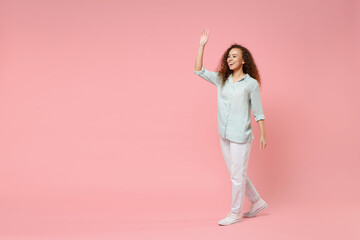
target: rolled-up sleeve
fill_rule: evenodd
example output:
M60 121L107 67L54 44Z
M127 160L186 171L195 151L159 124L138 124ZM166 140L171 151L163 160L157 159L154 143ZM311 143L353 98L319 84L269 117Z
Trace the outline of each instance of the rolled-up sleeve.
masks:
M252 110L255 120L258 121L265 118L263 111L260 94L260 91L258 82L256 80L256 83L252 90L250 94L250 100L252 108Z
M199 76L209 82L216 86L218 86L219 82L218 81L218 72L216 72L210 71L206 69L202 66L202 69L199 71L195 71L194 69L194 74L198 75Z

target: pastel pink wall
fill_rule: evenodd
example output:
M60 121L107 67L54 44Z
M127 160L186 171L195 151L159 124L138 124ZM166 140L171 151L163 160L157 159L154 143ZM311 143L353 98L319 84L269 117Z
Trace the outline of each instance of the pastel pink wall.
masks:
M358 1L289 1L285 0L265 1L78 1L1 1L0 12L0 215L14 217L24 213L107 211L130 212L141 212L164 209L192 209L200 212L210 208L225 209L230 204L231 184L221 153L217 128L216 88L193 73L194 65L201 29L210 28L210 38L205 50L204 67L214 71L224 50L234 42L244 45L252 52L263 80L262 96L268 145L264 151L259 151L259 128L252 117L255 138L250 158L248 174L262 196L274 205L314 203L324 200L335 205L358 203L360 199L359 184L360 158L359 137L360 127L359 96L359 5Z

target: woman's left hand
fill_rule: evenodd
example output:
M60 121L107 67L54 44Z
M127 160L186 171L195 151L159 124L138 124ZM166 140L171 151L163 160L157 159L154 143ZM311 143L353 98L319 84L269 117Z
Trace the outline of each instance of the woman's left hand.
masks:
M261 136L260 139L260 149L261 151L265 149L267 142L266 141L266 137L265 136Z

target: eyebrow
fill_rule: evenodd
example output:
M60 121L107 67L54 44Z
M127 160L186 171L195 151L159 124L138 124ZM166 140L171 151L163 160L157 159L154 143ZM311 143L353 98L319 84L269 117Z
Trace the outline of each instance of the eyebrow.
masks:
M231 55L232 54L229 54L228 55L228 56ZM233 54L232 55L236 55L238 54Z

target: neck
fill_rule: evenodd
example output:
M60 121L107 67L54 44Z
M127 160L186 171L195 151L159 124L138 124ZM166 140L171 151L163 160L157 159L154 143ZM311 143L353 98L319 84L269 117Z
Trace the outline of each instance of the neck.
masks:
M243 72L243 68L241 67L240 69L234 70L232 74L233 78L238 78L243 76L246 74Z

